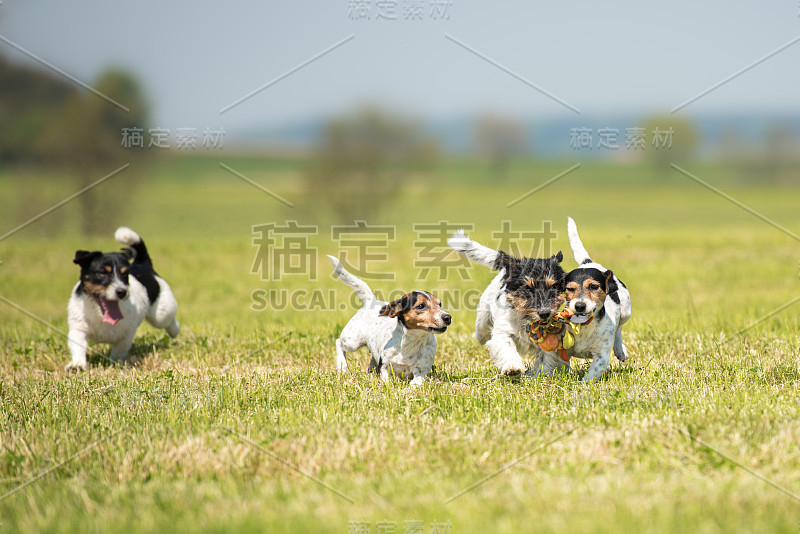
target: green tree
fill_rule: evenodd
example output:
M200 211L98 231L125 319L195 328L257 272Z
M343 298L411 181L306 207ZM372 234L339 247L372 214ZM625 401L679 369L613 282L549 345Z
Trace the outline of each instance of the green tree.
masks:
M0 55L0 140L0 162L38 168L48 165L57 171L58 177L75 176L75 190L82 189L133 158L140 159L147 152L126 150L120 144L123 127L148 128L148 111L141 87L132 75L120 69L107 69L91 85L95 90L127 107L127 111L47 70L11 63ZM129 199L137 174L135 170L127 170L125 180L112 179L80 196L78 201L82 230L87 233L105 233L116 223ZM53 173L43 173L43 179L28 173L21 173L20 184L22 195L18 208L22 219L38 213L52 201L43 194L45 187L30 180L42 180ZM60 228L59 216L50 216L43 224L46 232L49 225Z
M526 144L526 135L524 125L516 119L489 114L485 114L478 118L475 129L475 144L478 152L489 160L491 177L496 180L505 180L508 174L508 168L512 158L524 152Z
M57 115L65 101L77 92L76 86L51 72L12 63L0 55L0 125L0 161L10 163L40 161L49 157L42 150L42 136Z
M328 206L338 222L351 222L355 219L371 220L389 200L397 195L413 174L424 172L432 167L437 158L438 150L434 142L427 138L420 127L412 121L386 113L376 108L366 107L348 115L332 119L324 126L321 137L313 152L311 162L305 176L306 198L315 211L321 206Z
M83 188L125 163L143 158L147 151L127 150L120 146L122 128L135 126L147 131L148 113L142 89L134 77L123 70L111 69L104 72L91 85L97 91L127 107L127 111L80 87L51 71L12 63L0 56L0 136L0 162L38 168L50 165L57 173L20 173L21 199L16 204L21 219L36 215L53 201L46 196L44 184L34 183L55 175L59 178L77 176L75 191ZM108 232L127 204L138 173L133 168L126 171L124 181L114 178L79 197L78 204L84 233ZM42 222L42 229L51 233L61 227L60 216L52 215Z
M120 108L93 93L85 91L73 93L66 100L58 115L51 121L43 134L39 152L66 164L76 173L76 189L82 189L119 167L134 160L140 161L148 152L123 147L121 143L123 128L140 128L146 131L148 123L148 109L141 89L135 78L125 71L113 69L102 73L92 86L99 92L127 107L129 111ZM125 177L114 177L78 197L81 217L81 230L87 234L105 234L124 217L124 209L141 174L134 168L124 171Z

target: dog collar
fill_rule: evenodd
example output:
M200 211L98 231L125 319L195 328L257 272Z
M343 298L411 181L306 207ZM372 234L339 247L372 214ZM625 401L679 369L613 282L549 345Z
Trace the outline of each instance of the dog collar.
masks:
M567 352L575 343L574 336L579 334L581 327L590 324L594 317L593 313L588 314L588 319L583 323L574 323L570 320L576 313L566 307L545 321L535 321L530 324L529 334L534 343L546 352L557 351L561 360L568 363L570 358Z

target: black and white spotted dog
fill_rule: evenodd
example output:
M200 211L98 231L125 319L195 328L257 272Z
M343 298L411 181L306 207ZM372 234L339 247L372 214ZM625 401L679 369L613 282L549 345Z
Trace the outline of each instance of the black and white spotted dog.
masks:
M145 319L155 327L165 329L171 338L176 338L180 329L176 317L177 303L167 282L155 273L151 259L143 241L137 233L127 227L119 227L115 234L115 239L126 247L120 252L105 253L98 251L77 250L73 261L81 267L80 279L74 288L68 306L69 339L68 344L72 359L66 370L84 370L86 366L87 341L111 344L110 359L115 361L127 357L137 328Z
M568 235L574 258L580 266L566 274L565 285L566 305L573 314L572 323L581 324L579 331L574 335L575 345L567 349L566 361L555 352L546 352L536 347L537 354L530 374L548 374L569 369L569 359L573 357L593 360L582 380L588 381L595 380L604 374L610 362L611 352L622 362L629 356L621 335L622 327L631 317L631 296L625 285L615 274L598 263L592 261L579 236L576 224L572 218L568 218Z
M564 272L560 264L564 258L561 252L548 258L515 258L501 251L494 250L471 240L461 231L455 233L447 242L451 248L475 262L499 271L497 275L482 294L478 305L474 336L478 342L486 346L495 365L504 375L515 376L525 372L525 364L521 355L531 353L535 347L530 338L529 331L531 321L543 321L555 315L564 300Z

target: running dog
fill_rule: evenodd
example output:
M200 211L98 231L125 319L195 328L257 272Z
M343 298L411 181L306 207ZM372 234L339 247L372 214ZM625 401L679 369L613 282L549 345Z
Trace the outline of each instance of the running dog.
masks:
M377 372L384 382L393 376L411 380L411 385L417 387L424 382L432 367L437 347L436 334L445 333L453 318L441 308L441 300L426 291L413 291L392 302L379 301L366 283L345 270L340 261L332 256L328 256L332 263L335 276L354 290L362 302L362 307L347 323L336 342L337 369L342 372L347 372L347 353L356 351L366 345L373 355L368 370Z
M611 271L592 261L579 236L576 224L572 218L568 218L568 236L574 259L580 265L566 275L565 284L566 307L571 314L571 323L574 345L566 349L565 357L561 357L555 352L548 352L538 349L531 375L537 375L569 370L569 358L593 359L583 380L590 381L600 378L608 367L612 350L619 361L625 361L628 354L621 335L622 327L631 317L631 296L624 283ZM576 323L580 329L575 332Z
M521 355L531 353L534 347L529 335L531 321L544 321L556 314L564 299L564 272L560 264L564 258L561 252L548 258L515 258L502 251L493 250L468 238L462 231L458 231L447 242L451 248L475 262L499 271L497 275L482 294L478 305L474 336L479 343L486 346L493 362L503 375L518 376L525 372L525 364Z
M167 282L156 274L150 257L143 241L137 233L126 227L119 227L115 234L115 239L126 247L120 252L105 253L98 251L77 250L73 262L80 266L80 280L74 287L68 306L68 319L69 327L68 344L72 359L66 370L86 370L87 341L111 344L109 359L113 361L124 359L130 350L136 330L145 319L157 328L165 329L171 338L175 338L181 329L176 318L177 303Z

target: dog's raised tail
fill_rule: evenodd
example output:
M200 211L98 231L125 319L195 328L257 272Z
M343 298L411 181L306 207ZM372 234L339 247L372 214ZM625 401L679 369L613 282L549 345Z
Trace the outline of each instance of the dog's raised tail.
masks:
M448 239L447 243L452 249L473 261L480 264L493 269L497 269L496 262L498 255L498 251L485 246L470 239L466 236L463 230L459 230Z
M570 245L573 252L573 256L576 262L580 265L593 262L592 261L579 236L576 224L572 218L568 216L568 236Z
M143 240L138 233L127 227L119 227L115 233L115 239L122 244L132 248L136 254L134 261L134 263L148 264L152 266L152 261Z
M335 276L354 290L362 302L362 306L367 306L374 302L376 298L370 288L366 283L350 273L344 268L340 260L334 256L328 255L333 267Z

